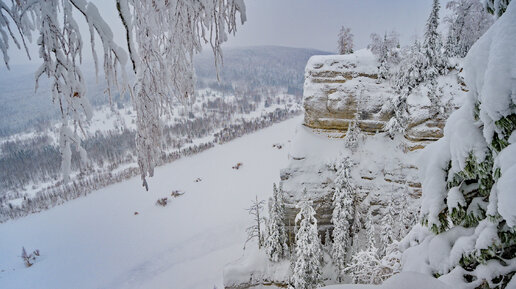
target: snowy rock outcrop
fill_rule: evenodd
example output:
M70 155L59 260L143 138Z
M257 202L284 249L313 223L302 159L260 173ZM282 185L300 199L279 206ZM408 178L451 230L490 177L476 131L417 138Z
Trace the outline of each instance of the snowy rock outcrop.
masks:
M314 56L310 58L306 66L304 90L305 125L312 128L328 130L346 131L350 123L355 121L361 130L369 134L373 134L384 131L386 125L393 115L393 98L396 93L389 82L378 78L378 68L379 64L370 50L363 49L347 55L336 55ZM408 149L418 149L424 147L420 142L434 141L442 137L444 123L450 111L458 107L465 90L461 78L455 70L446 75L438 77L435 87L426 84L416 88L407 98L407 107L409 114L405 138L413 143L408 145ZM438 103L432 103L430 94L439 95Z
M356 119L360 128L364 131L372 133L382 130L385 124L392 116L392 112L381 109L394 92L388 83L378 82L377 67L377 62L374 55L368 49L363 49L352 54L344 55L312 56L308 62L305 71L304 97L305 119L305 125L313 128L346 130L351 122Z
M316 216L320 233L324 240L326 230L332 230L331 220L333 209L332 200L335 187L336 170L334 165L342 156L349 157L353 163L351 170L352 180L356 188L356 208L361 219L361 229L365 227L365 216L369 213L378 221L381 216L389 198L408 200L406 204L415 210L417 200L421 194L421 185L418 179L418 172L416 164L420 151L406 151L404 145L405 140L402 136L391 140L383 134L371 135L363 135L357 148L353 150L345 148L344 141L336 135L302 126L298 130L290 154L291 160L289 166L281 171L281 185L286 195L286 217L285 224L292 236L295 230L294 219L299 210L295 205L301 201L307 199L311 200L316 211ZM306 188L307 194L302 192Z
M345 159L351 163L350 174L353 187L353 210L350 231L351 244L347 251L350 256L366 248L371 241L384 251L386 245L382 237L386 226L385 216L390 215L392 240L400 240L416 222L420 205L421 185L418 176L417 162L424 147L442 137L445 120L451 111L461 104L465 89L461 84L461 77L456 70L440 77L432 84L423 83L411 91L406 97L408 120L404 134L395 135L391 140L384 128L394 114L394 105L397 95L389 81L378 78L378 63L375 56L368 50L364 49L348 55L313 56L309 60L305 71L304 100L305 115L303 124L298 127L289 155L290 163L280 174L280 185L285 195L285 225L291 253L297 231L295 218L299 211L297 204L307 199L312 202L323 247L330 247L332 232L333 197L336 190L337 163ZM266 262L255 268L248 268L243 271L235 270L250 262L244 255L242 260L230 266L231 270L225 270L225 288L259 288L274 281L274 286L285 287L289 284L292 272L283 276L271 275L265 271L276 272L269 266L276 267L278 263ZM332 277L324 280L326 285L331 284ZM329 275L333 276L336 269L331 267Z

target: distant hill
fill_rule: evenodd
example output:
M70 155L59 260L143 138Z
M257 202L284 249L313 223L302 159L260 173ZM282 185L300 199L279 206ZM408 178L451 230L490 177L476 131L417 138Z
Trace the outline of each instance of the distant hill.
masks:
M257 46L259 47L229 48L224 50L224 64L221 68L221 83L217 83L215 68L211 50L207 49L195 58L195 65L198 83L198 87L216 87L230 89L236 85L245 85L252 88L261 87L286 87L294 94L300 94L302 90L305 65L310 56L317 54L330 54L327 52L311 49L281 47L273 46ZM51 100L49 89L49 82L43 77L38 91L34 93L34 73L37 69L37 65L21 65L12 67L10 72L4 66L0 67L0 138L24 131L51 120L59 116L58 110ZM93 106L98 106L108 103L108 98L104 95L105 83L99 75L100 84L95 81L94 72L89 67L83 70L87 80L88 96ZM123 102L118 95L114 95L115 102Z
M332 53L313 49L284 47L276 46L258 46L254 47L234 48L225 49L223 52L223 65L220 69L221 83L246 84L253 87L260 86L276 86L291 87L302 91L304 79L304 69L309 58L313 55L326 55ZM216 81L216 76L214 62L212 53L208 49L196 58L195 68L199 82L208 81Z

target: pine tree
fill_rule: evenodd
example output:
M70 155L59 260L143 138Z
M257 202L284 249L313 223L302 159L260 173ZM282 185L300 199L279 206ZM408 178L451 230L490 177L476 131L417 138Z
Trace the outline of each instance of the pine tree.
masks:
M273 197L269 199L269 218L267 222L267 236L264 244L266 253L271 261L276 262L288 255L287 239L284 221L285 217L283 196L276 186L274 183L273 188Z
M333 248L333 243L331 237L330 229L328 229L325 231L324 246L324 250L330 254L331 254L332 246Z
M434 79L439 75L445 73L447 64L447 61L442 51L442 42L441 35L438 30L439 20L439 11L440 7L439 0L433 0L432 10L426 24L426 28L424 36L424 41L422 47L422 52L427 60L426 62L427 66L425 68L425 80Z
M405 133L405 130L408 124L408 112L406 100L407 96L403 94L397 94L393 102L393 110L394 114L389 121L385 126L385 130L392 139L396 135Z
M296 236L295 261L292 281L295 289L311 289L319 287L322 283L321 276L321 263L322 253L320 239L318 234L317 223L315 216L315 211L312 207L310 202L305 200L300 202L298 206L300 210L295 219L297 225L299 222L299 227ZM304 195L306 195L306 188L304 191Z
M439 0L434 0L431 13L427 21L423 44L422 45L416 40L409 50L403 61L401 61L398 71L396 73L394 87L397 93L402 95L399 99L405 102L406 97L421 83L429 80L433 80L439 75L446 73L447 65L447 60L442 50L442 41L440 33L438 32L439 16ZM404 128L405 124L402 118L396 117L389 126L392 128ZM402 108L404 105L395 104L396 108ZM396 114L400 113L395 110Z
M351 181L350 169L352 164L351 160L346 157L337 162L336 165L337 171L335 181L335 187L333 199L333 212L331 221L334 227L333 234L332 260L337 267L338 279L340 280L346 265L347 251L351 244L351 222L355 214L353 204L354 190L354 186Z

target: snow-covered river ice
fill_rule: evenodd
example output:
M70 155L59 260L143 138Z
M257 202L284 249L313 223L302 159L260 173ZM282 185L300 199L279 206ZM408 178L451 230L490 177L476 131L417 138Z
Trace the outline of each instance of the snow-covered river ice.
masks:
M302 115L193 156L184 158L156 169L155 176L149 180L150 191L146 192L141 186L139 177L113 185L46 211L0 225L0 288L18 289L99 288L144 288L203 289L222 288L222 272L224 265L240 257L246 236L245 229L252 221L246 210L253 198L266 199L272 195L272 184L279 181L279 171L288 164L288 153L295 131L301 127ZM38 248L41 254L33 266L26 268L20 257L23 245L29 252ZM155 205L157 200L168 196L168 205L164 207ZM185 194L174 198L171 193L178 190ZM237 170L231 168L239 162L244 164ZM282 144L282 150L272 146L277 143Z

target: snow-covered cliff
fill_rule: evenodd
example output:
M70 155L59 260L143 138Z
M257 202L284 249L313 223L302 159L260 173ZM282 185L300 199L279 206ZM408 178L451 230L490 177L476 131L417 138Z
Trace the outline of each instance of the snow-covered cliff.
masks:
M336 55L314 56L308 61L305 73L304 96L305 115L303 124L298 127L289 155L290 163L281 173L281 186L285 194L285 224L290 245L292 246L296 229L295 218L300 209L295 206L304 199L312 201L323 246L328 243L327 236L331 236L333 226L331 222L333 207L332 201L336 187L337 163L345 159L349 160L352 180L355 190L353 198L354 214L352 241L349 256L367 247L369 234L377 244L381 244L381 236L385 223L384 217L389 204L396 206L392 229L397 239L401 239L414 224L417 218L421 188L416 164L422 148L440 138L446 117L461 103L465 93L459 73L453 70L446 75L438 77L434 84L423 84L416 88L407 97L408 122L404 133L391 138L385 131L385 126L394 114L394 105L396 94L389 81L377 78L378 63L371 51L363 49L349 55ZM246 254L243 258L227 268L224 278L226 288L258 288L262 285L287 286L291 274L269 276L266 272L284 271L285 263L277 268L278 264L263 261L259 254ZM322 273L326 285L334 283L335 269L328 258L329 264ZM241 265L250 263L261 264L256 268ZM431 95L438 95L437 99L431 99ZM356 125L356 129L349 130Z
M314 56L309 59L305 72L304 95L305 125L312 128L330 130L345 131L351 122L356 121L361 130L369 134L383 132L386 124L393 115L393 109L392 105L395 92L389 82L378 78L378 62L370 50L362 49L352 54L344 55L334 55ZM407 103L410 116L404 138L413 142L435 141L441 137L445 119L449 112L459 106L465 90L461 78L455 70L446 75L439 77L435 86L425 85L418 87L408 96ZM440 97L440 105L436 106L432 104L428 96L433 88ZM422 145L414 144L414 148L422 148Z

